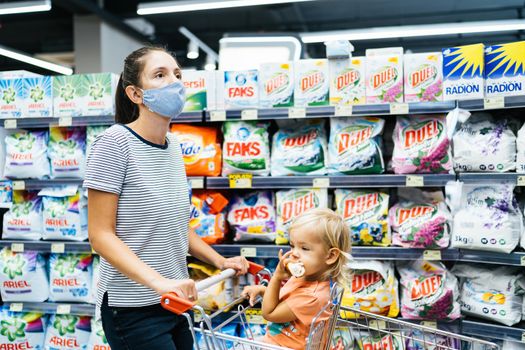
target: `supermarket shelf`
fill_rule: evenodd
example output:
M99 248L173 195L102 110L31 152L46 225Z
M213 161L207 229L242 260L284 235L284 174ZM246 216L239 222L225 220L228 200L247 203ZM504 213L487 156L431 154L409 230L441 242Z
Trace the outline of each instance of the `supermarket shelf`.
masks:
M499 184L503 182L507 182L515 184L518 183L518 178L525 178L525 174L509 173L461 173L457 174L457 179L467 184L480 184L484 185L493 184Z
M362 175L340 176L293 176L271 177L253 177L252 182L252 188L257 189L299 188L325 187L330 188L351 188L374 187L403 187L407 185L407 179L418 178L424 180L424 186L438 187L443 186L449 181L453 181L457 178L452 174L407 175L399 175L385 174L383 175ZM226 189L230 187L229 179L226 177L208 177L206 180L206 187L210 189ZM322 183L322 185L314 185L314 183Z
M458 107L464 109L471 111L480 111L485 110L485 99L476 99L473 100L458 101ZM503 108L525 108L525 96L511 96L503 98Z
M462 320L461 326L462 330L462 334L469 336L477 336L487 338L503 340L507 339L508 340L519 342L524 342L525 338L525 329L523 324L519 324L512 327L484 322L469 320Z
M39 312L49 314L71 314L83 316L95 316L95 305L90 304L60 303L44 302L40 303L30 302L6 302L5 305L12 311L35 312Z
M488 251L471 250L461 249L460 254L459 261L466 262L482 263L493 264L510 265L515 266L525 266L525 252L515 252L511 254Z
M0 247L9 247L16 251L36 251L44 253L49 253L53 252L60 253L62 252L67 253L92 253L92 249L89 242L76 242L54 241L30 241L8 240L0 240Z

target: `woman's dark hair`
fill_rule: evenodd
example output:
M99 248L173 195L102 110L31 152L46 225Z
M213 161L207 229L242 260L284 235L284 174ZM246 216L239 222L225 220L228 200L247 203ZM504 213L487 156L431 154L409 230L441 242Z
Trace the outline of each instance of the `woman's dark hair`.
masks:
M129 99L125 92L125 88L130 85L141 86L140 77L145 65L144 57L152 51L162 51L170 54L164 47L158 46L145 46L134 51L125 58L123 71L120 76L116 90L115 97L116 110L115 117L115 123L126 124L131 123L137 119L139 115L139 111L138 106Z

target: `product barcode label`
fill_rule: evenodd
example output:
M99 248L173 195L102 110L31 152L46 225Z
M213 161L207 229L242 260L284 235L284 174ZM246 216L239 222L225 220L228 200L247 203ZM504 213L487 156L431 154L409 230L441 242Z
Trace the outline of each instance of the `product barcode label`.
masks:
M352 105L338 105L336 106L335 107L335 116L338 117L352 116L353 110Z
M406 186L409 187L420 187L424 186L424 178L423 176L415 175L407 175L406 178Z
M15 119L8 119L4 121L4 128L9 129L16 129L17 127L17 120Z
M441 260L441 251L439 250L425 250L423 253L423 259L426 260Z
M423 321L422 320L421 325L429 328L437 329L437 322L435 321Z
M61 304L57 306L56 314L70 314L71 312L71 305L67 304Z
M219 111L210 111L210 120L213 121L225 121L226 119L226 111L221 110Z
M58 123L59 126L62 127L68 127L72 126L72 117L60 117Z
M246 110L242 110L241 113L241 119L244 120L257 120L258 116L258 111L255 109L248 109Z
M504 97L503 96L500 96L496 97L484 98L484 109L501 109L505 107Z
M398 115L401 114L408 114L409 112L409 105L406 103L391 103L390 106L390 114Z
M521 175L517 176L517 186L525 186L525 176Z
M230 174L229 177L229 187L233 189L234 188L239 188L237 189L246 188L251 188L252 186L252 174Z
M12 182L13 190L25 190L25 182L23 181L14 181Z
M329 188L330 186L330 178L314 178L313 181L313 188Z
M61 254L65 252L65 244L63 243L53 243L51 246L51 252L57 254Z
M24 243L13 243L12 242L11 247L12 252L15 252L20 253L24 252Z
M203 189L204 187L204 179L202 178L199 178L195 179L190 179L190 185L192 189Z
M9 307L9 310L12 312L19 312L23 311L23 303L11 303Z
M289 112L288 117L293 119L300 118L305 118L306 116L306 108L296 107L292 108L289 108Z
M246 257L257 257L257 249L254 247L243 247L245 248L241 248L240 253L241 256Z

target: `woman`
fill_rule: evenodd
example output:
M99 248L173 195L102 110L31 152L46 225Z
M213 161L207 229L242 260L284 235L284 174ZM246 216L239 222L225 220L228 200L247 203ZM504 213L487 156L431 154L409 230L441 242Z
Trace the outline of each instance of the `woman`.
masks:
M105 131L93 144L88 163L84 185L88 189L89 237L93 249L101 256L100 279L97 306L100 310L104 330L111 349L192 349L193 342L186 319L166 311L160 307L160 294L174 292L193 301L197 296L195 284L188 276L186 257L189 254L220 269L233 268L240 274L246 273L248 265L246 260L240 257L224 259L188 228L190 208L187 182L180 146L174 135L168 133L171 119L180 115L185 101L184 88L181 82L181 70L174 58L161 47L144 47L131 53L126 59L116 92L116 124Z

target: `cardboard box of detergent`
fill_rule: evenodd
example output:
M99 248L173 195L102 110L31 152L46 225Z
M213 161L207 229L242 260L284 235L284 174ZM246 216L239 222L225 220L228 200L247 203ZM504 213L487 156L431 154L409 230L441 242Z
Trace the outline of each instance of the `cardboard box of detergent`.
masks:
M370 104L387 103L403 102L403 48L394 47L396 48L390 48L366 50L366 102Z
M510 96L523 95L525 92L525 65L522 63L525 56L525 41L489 46L485 48L485 97L502 96Z
M328 59L309 59L307 60L296 61L294 69L295 72L294 105L298 107L317 106L329 105L329 93L330 85Z
M362 104L366 103L366 90L365 77L366 73L365 66L365 57L354 57L346 59L329 59L330 83L330 105L341 105Z
M85 91L83 98L84 100L82 104L82 116L107 116L115 114L115 92L119 77L115 74L111 73L97 73L95 74L86 74L82 76L82 84Z
M473 45L445 48L442 50L443 56L443 93L445 101L450 100L478 99L484 97L484 44L473 44Z
M206 110L215 105L215 73L211 71L184 70L182 73L182 78L186 91L186 102L184 108L185 112Z
M259 74L259 85L260 95L259 104L260 108L288 107L292 107L294 103L294 75L293 62L285 62L283 63L264 63L260 65Z
M83 112L83 103L86 92L83 82L83 75L70 75L68 76L55 76L53 80L53 111L55 117L74 117L81 116Z
M23 87L24 84L23 79L7 79L3 80L0 80L0 118L17 118L22 117L24 88Z
M23 92L22 115L24 117L53 117L53 77L49 76L40 76L42 77L23 78Z
M416 102L443 101L442 84L443 84L442 65L442 52L430 52L432 53L404 54L404 72L405 76L404 83L404 102Z
M258 108L259 100L258 70L248 70L246 71L224 71L224 105L225 109L237 109Z

